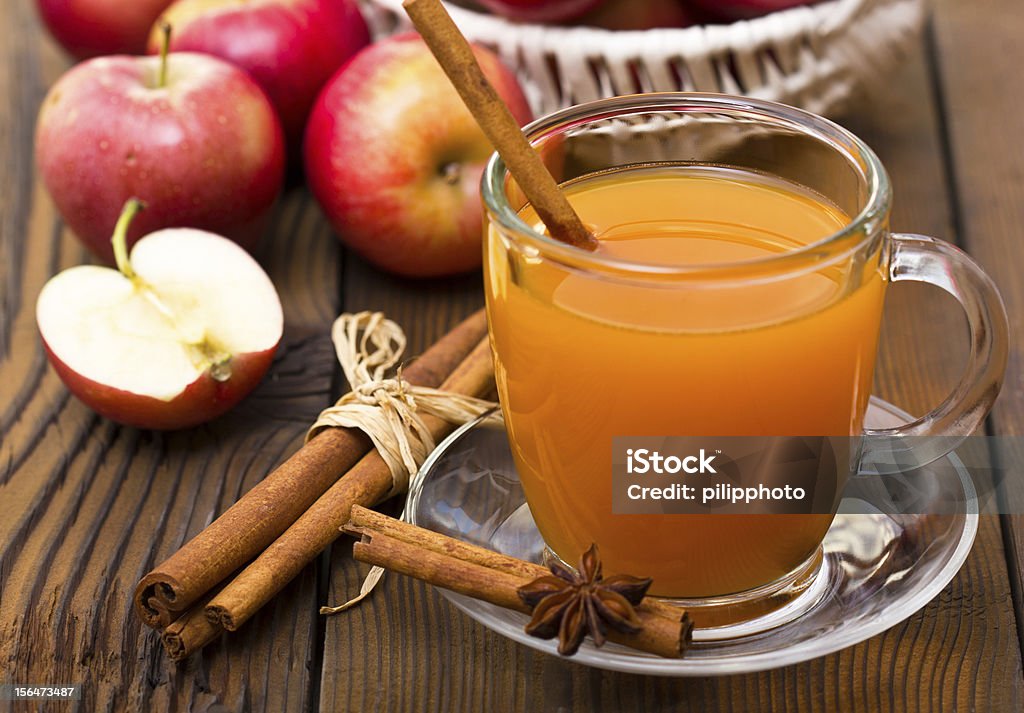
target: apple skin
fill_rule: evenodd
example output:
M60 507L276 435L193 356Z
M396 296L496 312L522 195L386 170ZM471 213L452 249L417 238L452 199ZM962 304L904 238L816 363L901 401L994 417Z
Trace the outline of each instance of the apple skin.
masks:
M480 4L493 13L511 20L522 22L541 23L564 22L581 16L599 6L605 0L476 0Z
M608 0L604 4L578 19L575 24L598 27L606 29L627 31L660 28L684 28L698 23L699 19L695 13L687 8L678 0Z
M176 0L162 17L174 27L170 47L172 51L195 51L218 56L245 70L264 90L277 110L290 144L299 146L308 114L321 87L349 58L370 42L369 30L354 0L190 0ZM149 53L159 53L163 34L154 26L148 48Z
M409 33L384 40L360 52L328 82L313 108L305 138L305 164L308 183L342 241L376 266L404 276L427 277L455 274L475 269L482 260L481 242L483 214L479 191L480 175L494 149L419 36ZM484 72L521 125L532 119L529 107L515 76L492 52L476 46L473 50Z
M110 237L124 203L135 195L149 207L132 223L128 238L129 246L143 235L165 227L193 227L224 235L248 249L258 240L264 218L280 192L284 170L284 142L279 120L263 92L243 71L221 60L201 54L173 53L168 58L168 85L156 89L160 58L118 56L92 59L71 69L52 87L41 108L36 127L36 166L67 226L98 256L110 264L114 263Z
M55 39L71 54L79 59L112 54L143 54L151 26L172 0L36 0L41 17Z
M722 20L731 21L754 18L782 10L803 5L811 5L818 0L689 0L694 6L705 11L715 18Z
M141 429L164 430L176 430L194 427L220 416L235 406L257 386L271 365L277 346L264 351L238 355L232 358L232 378L226 382L218 382L206 372L170 402L104 385L75 372L54 354L43 339L43 343L48 359L61 380L72 394L101 416L121 424Z

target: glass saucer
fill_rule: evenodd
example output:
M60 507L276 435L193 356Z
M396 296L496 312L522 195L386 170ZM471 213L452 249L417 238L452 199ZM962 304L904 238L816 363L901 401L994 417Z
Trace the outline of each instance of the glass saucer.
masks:
M664 659L609 643L599 649L586 642L571 660L603 669L663 676L701 676L759 671L813 659L861 642L904 620L936 596L954 576L970 552L977 530L978 514L965 512L939 515L838 514L823 543L824 562L821 572L820 592L813 606L793 620L760 634L725 640L706 640L697 629L694 644L681 659ZM476 421L459 428L428 458L414 482L407 507L411 523L517 557L541 562L545 546L532 520L511 458L505 430ZM557 655L555 643L525 635L527 616L444 590L440 590L456 607L486 627L534 649ZM936 501L970 502L974 493L970 477L955 453L913 474L916 481L928 480ZM912 420L908 415L882 400L872 399L865 422L871 428L885 428Z

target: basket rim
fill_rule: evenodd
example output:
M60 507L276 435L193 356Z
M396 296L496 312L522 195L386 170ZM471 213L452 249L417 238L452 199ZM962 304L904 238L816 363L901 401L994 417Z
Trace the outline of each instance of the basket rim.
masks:
M707 91L757 96L802 106L823 115L835 115L867 81L883 76L882 68L895 62L903 45L921 30L927 0L823 0L813 5L799 6L732 23L643 30L608 30L603 28L518 23L447 3L451 16L467 38L496 52L522 83L531 106L539 115L600 97L652 91ZM377 38L412 29L399 0L358 0Z
M779 27L789 24L793 35L815 29L831 29L837 14L841 16L851 14L834 12L846 4L852 9L868 3L889 4L906 0L822 0L811 5L802 5L775 11L757 17L730 22L697 24L685 27L661 27L635 30L619 30L581 25L563 25L513 21L491 13L477 11L442 0L453 20L461 26L461 21L473 23L475 31L491 37L512 31L522 34L555 35L573 40L601 40L649 37L652 32L665 37L678 37L709 32L725 32L737 27L743 32L772 25ZM382 6L401 17L405 15L401 0L362 0L368 3Z

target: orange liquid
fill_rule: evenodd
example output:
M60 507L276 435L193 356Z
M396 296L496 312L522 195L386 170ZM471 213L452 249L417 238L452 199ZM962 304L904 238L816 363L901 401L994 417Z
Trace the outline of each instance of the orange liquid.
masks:
M605 571L654 577L652 594L695 598L739 592L774 581L800 565L814 552L832 521L830 515L615 515L611 503L612 438L621 435L853 435L860 432L869 394L885 286L876 253L866 265L848 260L809 262L799 276L770 280L756 267L738 263L792 251L825 238L850 222L848 216L813 193L781 180L715 167L660 166L627 169L579 179L566 187L570 201L602 241L598 253L625 260L668 265L732 264L730 280L622 281L594 272L572 270L509 247L494 228L489 229L486 288L498 387L516 463L532 514L548 546L571 564L592 541L599 544ZM538 223L529 205L520 213L528 224Z

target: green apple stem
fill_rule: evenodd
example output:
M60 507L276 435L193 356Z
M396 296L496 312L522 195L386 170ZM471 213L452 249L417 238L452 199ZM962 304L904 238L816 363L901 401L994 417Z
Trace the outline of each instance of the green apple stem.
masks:
M135 281L136 275L129 262L127 247L127 231L134 217L146 207L144 202L133 197L126 202L116 224L112 238L112 243L117 269L129 280Z
M160 66L158 83L157 88L163 88L167 85L168 65L168 57L172 31L172 27L170 23L166 21L161 21L160 26L160 30L162 34L162 39L160 47Z
M173 311L160 297L153 287L140 278L131 266L127 246L127 232L134 217L145 208L145 203L134 197L126 202L115 226L112 241L117 269L127 279L131 281L133 285L171 325L178 334L183 344L187 345L196 364L210 370L210 374L216 381L227 381L231 375L230 361L231 355L208 338L204 331L198 334L188 334Z

